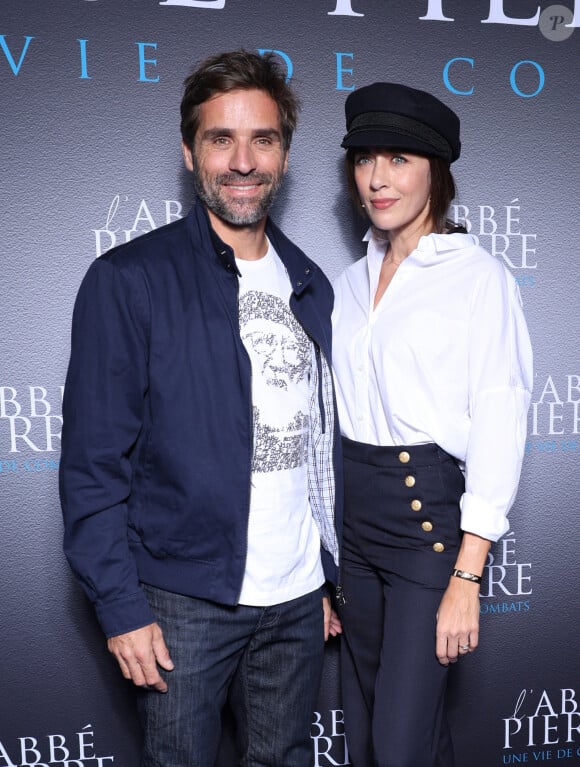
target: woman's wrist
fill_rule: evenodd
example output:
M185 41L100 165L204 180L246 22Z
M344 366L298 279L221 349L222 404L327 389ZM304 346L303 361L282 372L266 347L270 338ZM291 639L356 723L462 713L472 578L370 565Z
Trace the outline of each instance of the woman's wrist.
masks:
M452 576L471 582L478 584L481 584L482 580L482 576L459 568L454 568L452 572Z

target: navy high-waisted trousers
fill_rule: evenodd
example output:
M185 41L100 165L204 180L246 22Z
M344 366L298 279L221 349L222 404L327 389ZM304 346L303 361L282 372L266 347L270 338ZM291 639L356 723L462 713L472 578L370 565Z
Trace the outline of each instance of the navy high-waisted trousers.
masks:
M341 655L342 693L348 749L353 767L454 767L453 751L445 715L444 700L448 669L439 663L435 654L436 613L454 566L461 537L459 526L459 500L464 489L464 477L455 460L435 444L404 447L379 447L344 439L343 443L345 475L345 506L342 580L346 602L341 611L344 633Z

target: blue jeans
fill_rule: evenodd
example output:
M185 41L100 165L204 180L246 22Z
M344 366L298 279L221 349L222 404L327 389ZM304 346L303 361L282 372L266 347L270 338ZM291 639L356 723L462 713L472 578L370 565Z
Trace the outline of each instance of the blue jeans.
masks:
M221 721L224 704L229 700L236 722L236 736L242 767L310 767L312 760L310 729L321 677L324 650L322 596L320 590L286 603L269 607L227 606L164 591L144 584L144 590L163 632L175 669L168 673L161 671L169 686L169 692L141 691L139 695L139 713L144 732L144 748L141 767L215 767L221 733Z

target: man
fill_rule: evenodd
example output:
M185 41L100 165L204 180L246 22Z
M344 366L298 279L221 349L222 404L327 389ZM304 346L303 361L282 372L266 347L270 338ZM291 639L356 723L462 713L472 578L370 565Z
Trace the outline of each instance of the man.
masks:
M320 588L326 580L336 582L338 543L335 510L340 508L338 434L329 364L332 291L323 273L268 220L268 210L287 170L289 146L297 118L297 100L273 58L237 51L207 59L186 81L181 107L184 162L193 175L198 198L187 217L112 250L92 264L80 289L74 311L71 360L65 389L61 489L67 558L92 602L122 674L140 688L139 709L145 733L143 767L213 767L219 747L221 711L228 698L236 718L241 764L277 767L305 767L311 763L309 728L318 690L325 637L341 628Z

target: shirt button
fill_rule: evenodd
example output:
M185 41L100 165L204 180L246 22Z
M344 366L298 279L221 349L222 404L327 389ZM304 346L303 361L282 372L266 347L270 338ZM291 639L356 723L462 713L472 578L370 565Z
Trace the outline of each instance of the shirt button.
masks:
M443 552L445 548L444 544L440 542L433 544L433 548L432 546L434 552L439 553Z
M422 504L420 500L416 499L412 500L410 505L412 510L416 512L420 511L422 508Z
M433 526L431 522L429 521L424 521L421 525L422 529L426 532L430 532L433 530Z
M406 451L401 451L398 457L400 462L405 464L409 462L410 460L410 454Z
M404 481L406 486L408 487L412 487L415 485L416 481L414 476L410 475L406 476Z

